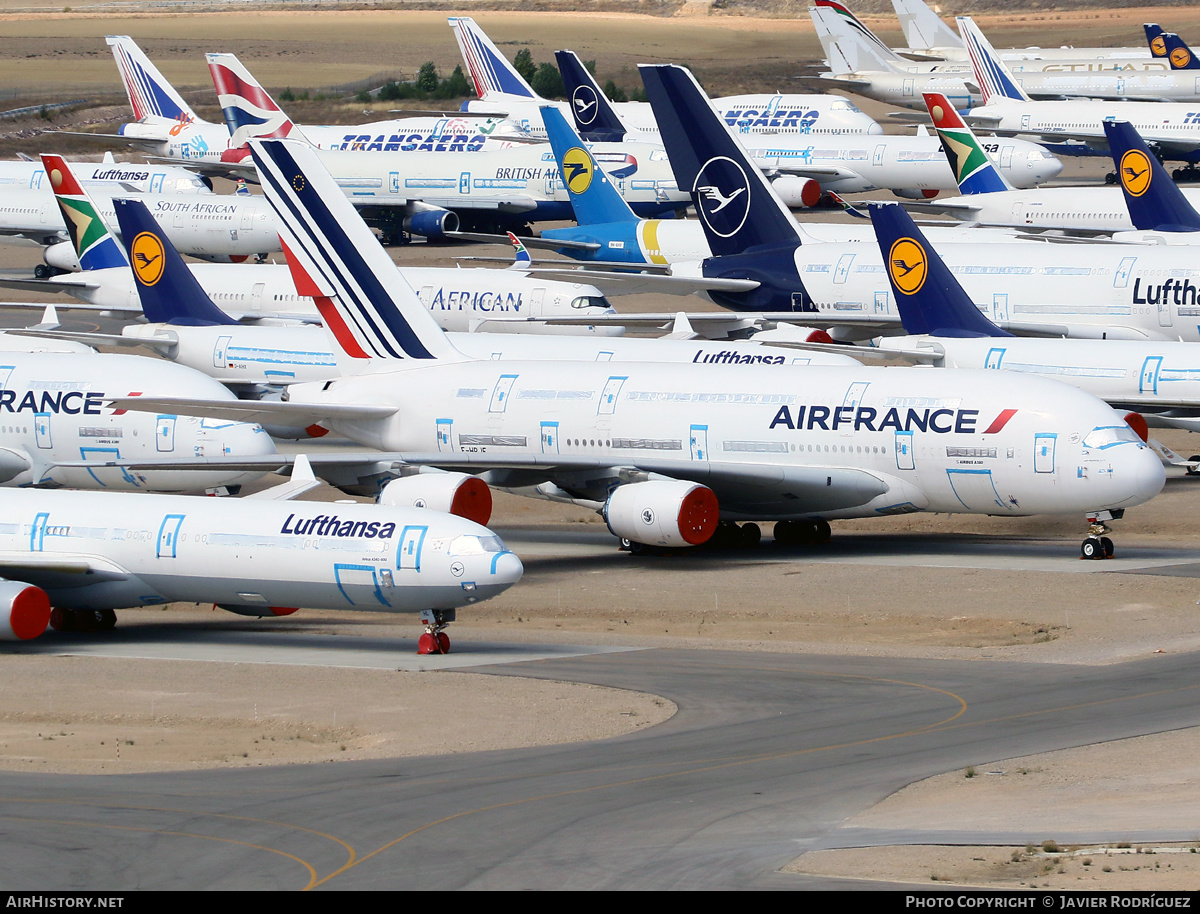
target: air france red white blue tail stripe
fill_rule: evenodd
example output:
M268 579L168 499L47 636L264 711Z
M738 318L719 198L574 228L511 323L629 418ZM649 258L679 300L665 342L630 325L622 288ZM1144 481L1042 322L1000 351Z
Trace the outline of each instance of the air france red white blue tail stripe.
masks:
M453 30L465 64L480 99L485 99L489 95L501 94L522 97L532 100L542 100L521 75L470 17L450 17L448 21Z
M310 146L286 140L253 140L249 143L264 192L280 220L280 235L299 294L313 296L327 330L339 349L351 359L428 360L461 360L465 358L451 344Z
M140 121L153 117L157 117L188 122L201 122L188 105L129 36L111 36L106 36L106 41L111 48L135 118Z
M234 148L243 146L252 138L289 138L304 141L306 139L288 116L279 107L266 91L232 53L209 53L206 57L226 123L231 135L230 146Z

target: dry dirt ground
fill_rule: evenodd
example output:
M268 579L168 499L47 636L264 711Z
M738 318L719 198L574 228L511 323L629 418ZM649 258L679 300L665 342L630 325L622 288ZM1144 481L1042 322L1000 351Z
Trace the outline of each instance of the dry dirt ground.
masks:
M905 541L933 533L1047 539L1061 545L1063 569L1021 574L975 569L825 563L770 547L721 559L533 561L521 586L471 611L454 629L455 644L466 650L473 639L599 643L1089 664L1200 649L1200 580L1175 577L1071 574L1082 526L1079 517L1014 520L908 517L837 524L834 538L868 535ZM173 768L297 763L446 752L601 738L653 725L674 713L671 704L656 696L463 673L405 673L272 666L32 657L12 651L0 669L0 767L24 771L103 773ZM1065 830L1120 823L1133 831L1200 821L1200 731L1185 731L1013 760L980 759L972 777L959 770L909 787L849 823L871 828L918 822L931 830L969 821L1029 832L1032 848L900 848L806 854L793 867L798 871L939 884L1072 888L1197 888L1199 855L1186 846L1139 854L1092 848L1068 855L1044 854L1039 844ZM40 13L0 16L0 85L30 92L52 81L66 92L119 92L103 34L133 33L172 80L207 94L203 50L234 50L270 85L324 86L412 68L431 58L447 73L458 57L444 14L381 12L118 17ZM601 76L628 74L639 60L681 60L722 81L728 92L774 87L817 49L809 22L730 16L663 20L621 15L479 13L477 17L506 52L528 44L540 60L562 45L598 59ZM1200 23L1200 8L1134 8L1071 14L1043 12L980 19L995 43L1133 44L1147 19L1184 32ZM189 605L122 613L123 626L168 620L251 630L269 624L354 636L418 633L411 620L314 612L274 623L240 619ZM1162 496L1118 525L1117 545L1199 545L1200 481L1174 474ZM587 512L499 495L493 525L497 527L598 524ZM1184 455L1200 451L1183 432L1159 436ZM29 252L5 248L3 267L31 261ZM900 41L890 19L870 21L892 44ZM396 255L419 260L438 254L415 248ZM120 105L104 116L125 117Z

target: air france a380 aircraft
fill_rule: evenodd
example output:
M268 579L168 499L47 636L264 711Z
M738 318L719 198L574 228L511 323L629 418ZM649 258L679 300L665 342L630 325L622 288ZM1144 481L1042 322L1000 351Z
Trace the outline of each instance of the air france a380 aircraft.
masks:
M287 615L299 607L420 614L428 627L419 644L420 653L444 653L450 649L444 626L455 618L455 609L494 597L521 579L522 562L488 528L464 518L420 508L290 501L301 473L292 482L241 500L120 493L22 491L6 493L4 522L0 529L0 640L27 640L39 636L49 624L66 630L111 628L117 620L113 609L182 601L208 603L245 616Z
M748 160L736 139L720 128L698 84L683 68L641 67L680 186L694 187L694 201L714 256L694 265L675 264L672 272L758 282L751 292L707 292L711 299L738 312L804 311L806 323L819 327L899 329L899 318L882 260L875 245L805 242L790 214ZM1002 329L1091 338L1200 340L1200 272L1181 263L1178 251L1162 245L1070 244L993 240L944 244L941 255L972 298Z
M598 288L575 282L533 279L516 270L433 268L406 268L410 273L409 282L419 287L422 299L444 328L469 331L486 322L521 321L521 329L532 330L542 326L535 322L552 317L612 314L613 310ZM162 270L162 248L153 235L134 240L133 269L98 215L90 199L58 157L47 157L57 164L49 170L60 175L57 196L83 272L37 280L0 279L0 284L27 290L64 291L96 307L140 313L140 302L133 270L156 281ZM310 320L318 317L310 297L298 295L287 266L271 264L195 264L190 268L208 296L233 316L251 320L280 318ZM602 333L620 332L617 328L605 328Z
M1137 440L1098 452L1081 444L1093 430L1123 425L1111 408L1073 388L1040 379L1018 378L998 389L978 373L890 369L469 360L451 346L395 272L382 268L388 259L310 150L282 140L251 143L267 194L277 207L298 280L318 301L350 374L325 384L293 385L287 402L226 406L175 399L141 403L141 408L176 407L206 415L272 416L276 422L320 421L360 443L397 452L409 463L490 471L497 484L524 485L546 479L565 495L601 506L612 533L638 543L677 548L707 541L720 520L759 519L787 521L778 536L824 538L830 519L930 510L991 514L1110 511L1144 502L1160 490L1165 475L1157 458ZM115 405L138 408L136 400L121 398Z
M105 139L119 139L141 147L153 154L200 165L221 163L231 141L226 124L208 122L197 115L129 36L107 36L136 121L122 125L118 134ZM527 139L518 126L502 118L468 117L407 118L352 126L304 126L305 136L320 148L388 148L441 151L457 145L468 152L497 147L511 139ZM268 110L267 119L274 115Z
M479 113L500 113L516 121L533 136L545 137L539 108L552 104L566 117L570 115L568 107L586 114L593 99L584 93L573 97L569 105L540 97L472 19L467 17L451 17L448 21L455 34L466 67L480 100L465 101L462 110ZM772 95L744 95L719 98L714 102L728 126L741 133L830 135L835 134L882 134L882 127L848 100L836 95L790 94L777 93ZM657 126L648 105L637 102L616 103L623 122L634 132L657 140Z

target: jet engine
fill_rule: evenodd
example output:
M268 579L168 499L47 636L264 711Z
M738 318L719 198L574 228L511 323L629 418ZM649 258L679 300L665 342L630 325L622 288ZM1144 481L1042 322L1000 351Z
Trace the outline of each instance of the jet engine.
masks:
M916 200L931 199L937 197L939 193L939 189L923 189L893 188L892 193L899 197Z
M379 504L400 507L421 507L448 513L485 525L489 521L492 509L492 497L488 485L477 477L454 472L422 472L396 478L385 485L380 494Z
M0 581L0 641L21 641L36 638L44 632L50 621L51 608L48 595L40 588L20 582L10 581Z
M290 615L296 612L298 608L294 607L247 606L237 605L213 604L218 608L238 615L261 618L268 617L276 617Z
M43 261L50 267L63 272L78 272L81 268L73 245L69 240L47 246L43 252Z
M438 209L429 211L417 212L404 218L403 225L405 230L417 235L434 238L442 237L447 233L457 232L459 228L459 220L457 214L450 211Z
M604 514L609 530L617 537L644 544L678 548L703 544L714 534L719 517L719 508L716 496L708 487L687 481L665 480L652 480L619 486L611 493L604 508Z
M822 192L820 185L817 181L807 178L786 175L773 180L771 187L789 208L796 209L804 209L813 207L819 202Z

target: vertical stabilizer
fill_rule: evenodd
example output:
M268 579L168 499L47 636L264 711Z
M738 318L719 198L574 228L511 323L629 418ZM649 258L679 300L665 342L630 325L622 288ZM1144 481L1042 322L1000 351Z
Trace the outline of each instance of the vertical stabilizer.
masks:
M164 77L130 36L106 36L106 41L111 48L135 118L140 121L153 117L177 120L183 123L206 123L198 118L187 103Z
M1200 216L1146 145L1143 139L1128 122L1107 120L1102 123L1116 168L1119 181L1131 220L1138 230L1150 230L1184 232L1200 232Z
M1165 46L1166 54L1172 70L1191 70L1200 69L1200 62L1198 62L1188 46L1177 33L1163 31L1160 36Z
M985 106L994 101L1013 100L1030 101L1030 98L1016 81L1011 72L970 17L959 16L956 20L973 65L976 81L979 85Z
M891 0L908 46L911 50L927 50L937 48L962 48L962 39L922 0Z
M547 105L540 108L551 146L576 216L577 223L581 226L622 222L636 223L638 218L597 163L577 134L568 124L557 108Z
M500 94L521 97L533 101L547 101L539 96L505 57L471 17L450 17L448 22L454 32L463 59L480 99L486 99L490 95Z
M232 53L209 53L206 57L213 81L230 135L230 148L236 149L244 146L251 139L292 139L308 142L294 123Z
M127 266L127 262L120 248L108 229L90 197L76 179L63 158L57 155L43 154L41 159L82 270L86 271Z
M942 148L953 171L961 193L965 195L1013 190L1012 186L997 169L970 129L944 95L940 93L922 93L934 126L941 141Z
M570 103L576 129L583 138L590 142L621 142L628 131L599 85L574 52L569 50L561 50L554 53Z
M1143 27L1146 35L1152 58L1163 58L1167 56L1167 50L1165 42L1162 38L1163 29L1158 23L1144 23Z

